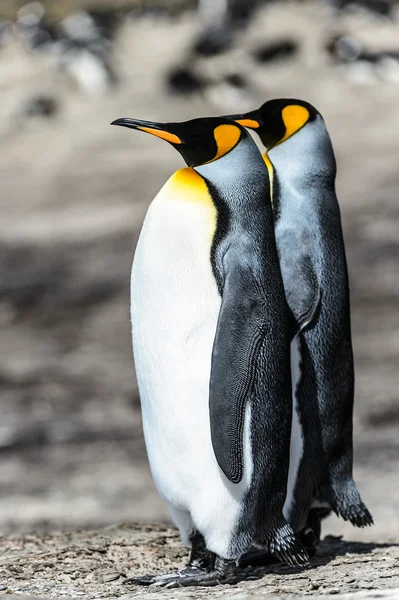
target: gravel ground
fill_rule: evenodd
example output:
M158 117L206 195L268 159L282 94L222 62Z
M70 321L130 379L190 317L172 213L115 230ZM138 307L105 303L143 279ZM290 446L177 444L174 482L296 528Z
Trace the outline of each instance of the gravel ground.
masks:
M277 597L281 599L311 596L316 598L349 594L354 598L374 598L373 591L386 592L387 596L392 593L392 588L399 588L399 545L345 542L331 535L323 541L317 554L309 568L298 570L290 567L275 565L263 568L248 568L240 573L241 581L233 586L228 585L210 589L160 590L123 585L123 580L129 575L170 571L183 566L188 551L182 547L175 531L167 527L148 525L125 524L108 528L95 532L82 532L53 534L44 537L33 534L1 538L0 573L0 587L5 595L12 593L22 593L36 595L46 598L121 598L126 599L143 597L149 600L183 598L246 598ZM368 595L357 595L362 591L367 591Z

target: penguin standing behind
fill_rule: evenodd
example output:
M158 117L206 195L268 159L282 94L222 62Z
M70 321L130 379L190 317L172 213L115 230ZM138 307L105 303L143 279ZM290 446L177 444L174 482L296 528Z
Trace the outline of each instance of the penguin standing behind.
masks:
M277 247L287 300L295 321L297 334L292 343L293 416L289 475L284 514L296 532L304 529L308 521L317 539L320 535L320 518L332 510L357 527L373 524L372 517L362 501L352 475L353 461L353 436L354 369L351 336L348 276L339 207L335 191L336 164L330 138L321 114L307 102L291 99L279 99L266 102L258 110L232 117L239 123L257 132L267 150L264 156L270 177Z
M124 118L112 123L147 132L167 141L180 152L189 167L176 172L163 187L149 207L135 252L131 281L131 311L135 364L142 406L144 435L153 476L185 543L192 542L190 565L178 573L134 578L130 582L146 585L155 584L168 587L215 584L231 580L237 561L254 543L269 550L284 563L300 565L306 563L308 557L282 515L288 471L292 403L291 399L289 317L278 260L271 207L263 201L270 194L267 171L256 145L243 127L224 118L204 118L181 123L156 123Z

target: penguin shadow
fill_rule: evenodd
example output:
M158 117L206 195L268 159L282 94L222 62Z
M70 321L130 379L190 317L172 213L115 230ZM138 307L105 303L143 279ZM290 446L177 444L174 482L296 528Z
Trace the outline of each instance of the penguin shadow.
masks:
M328 564L336 558L340 556L344 556L348 554L355 555L361 555L370 554L376 549L390 548L391 546L399 547L399 544L347 541L342 540L341 536L334 536L328 535L319 544L315 554L309 559L309 564L303 567L293 567L279 563L270 554L254 553L254 556L240 563L240 570L236 575L235 582L258 580L268 575L296 575L311 571L320 567Z

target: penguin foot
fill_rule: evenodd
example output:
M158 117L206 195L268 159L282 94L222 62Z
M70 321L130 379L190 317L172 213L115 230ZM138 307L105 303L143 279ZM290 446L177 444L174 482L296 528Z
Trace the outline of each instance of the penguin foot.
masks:
M298 539L299 537L301 543L310 557L315 555L319 540L315 531L309 526L305 526L298 534Z
M150 586L154 585L164 587L170 582L179 580L179 578L189 578L197 576L201 574L206 574L206 571L190 565L180 571L164 574L146 575L129 578L123 581L123 585L131 585Z
M200 569L205 569L209 570L213 569L215 562L216 555L212 552L207 549L205 541L202 535L197 531L191 538L192 547L190 555L189 566L194 567Z
M240 568L244 569L248 567L254 567L265 566L278 563L278 559L275 557L266 549L251 548L248 552L241 556L238 563Z
M298 532L298 538L310 557L315 555L321 536L321 523L322 519L329 515L329 510L317 508L310 509L305 527Z
M174 588L194 586L214 586L224 583L234 583L236 580L235 576L236 572L236 562L231 560L226 560L216 556L214 567L209 571L191 566L176 572L160 575L152 575L129 578L122 583L129 585L135 585L159 587L163 587L169 589Z
M231 584L237 582L236 571L236 561L223 559L219 557L216 557L214 567L211 571L202 570L197 569L198 573L186 574L182 577L179 576L164 582L159 582L154 585L164 587L168 589L183 587L210 587L222 584Z

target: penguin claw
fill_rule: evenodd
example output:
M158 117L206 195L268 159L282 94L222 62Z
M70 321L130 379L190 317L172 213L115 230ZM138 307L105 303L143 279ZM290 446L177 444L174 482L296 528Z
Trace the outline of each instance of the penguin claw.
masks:
M181 578L194 576L202 572L202 570L195 567L189 566L179 571L165 574L149 575L145 575L126 579L123 583L125 585L154 586L164 587L171 581Z
M205 572L199 575L177 579L161 584L166 589L170 589L184 587L211 587L223 584L231 584L237 582L237 577L230 575L223 575L218 571L213 571L209 572Z

